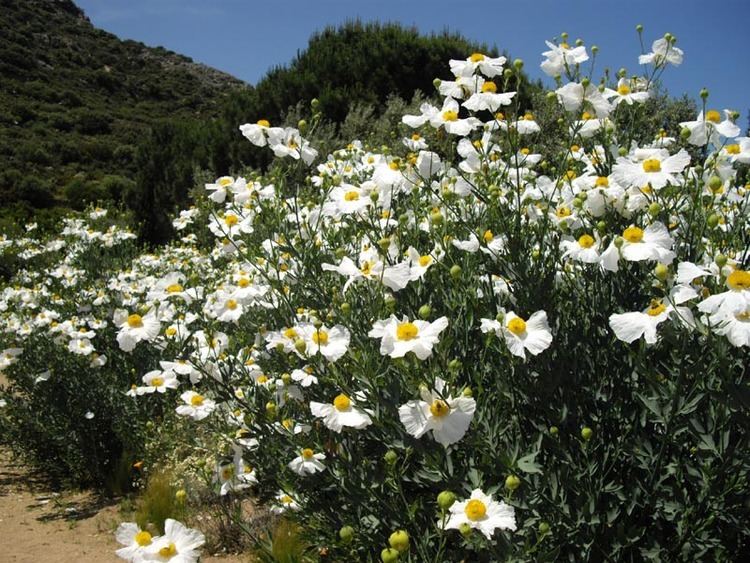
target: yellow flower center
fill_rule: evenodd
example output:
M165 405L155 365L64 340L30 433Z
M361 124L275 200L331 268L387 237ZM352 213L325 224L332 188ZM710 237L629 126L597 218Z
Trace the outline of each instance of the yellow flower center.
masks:
M522 335L526 330L526 323L523 318L518 317L514 317L508 322L507 327L510 332L518 336Z
M127 323L130 328L139 328L143 327L143 322L141 316L137 314L130 314L127 319Z
M661 172L661 162L657 159L648 159L643 162L642 166L644 171L648 173Z
M270 127L270 123L269 121L264 119L259 119L256 124L262 127L266 127L266 128Z
M582 114L581 119L585 121L589 120L594 118L594 116L588 112L586 111L585 110Z
M530 112L526 112L523 117L523 120L529 121L533 121L534 119L534 115Z
M308 461L314 458L314 452L311 448L306 448L302 450L301 454L304 460Z
M485 55L484 55L480 53L473 53L469 58L469 60L473 63L477 63L482 61L485 59Z
M566 42L563 42L559 44L559 46L560 48L566 50L570 49L570 45Z
M476 499L471 499L467 504L464 510L466 515L469 520L474 521L478 521L484 519L486 515L487 509L486 505L480 500Z
M564 176L568 181L571 181L577 177L577 173L573 170L567 170Z
M424 255L419 257L419 264L421 267L425 267L429 266L432 262L432 257L428 255Z
M556 216L559 218L563 218L571 216L571 210L566 206L562 206L556 209Z
M344 196L345 201L355 201L359 199L359 193L354 190L350 190L352 191L347 191Z
M490 81L483 83L481 90L484 93L496 93L497 91L497 87L495 83L491 81Z
M740 321L742 322L746 322L750 321L750 310L746 310L742 312L735 314L735 318Z
M389 164L389 168L392 170L397 171L400 169L399 163L396 161L391 161Z
M366 261L363 265L360 271L361 271L363 275L368 276L371 274L372 267L372 263L368 261Z
M236 215L232 214L228 214L224 217L224 221L227 226L231 227L239 223L239 219Z
M169 285L165 290L169 293L176 293L181 292L183 291L183 287L178 283L176 283Z
M657 300L652 300L648 309L647 312L648 315L653 317L661 314L666 311L666 307L661 301Z
M264 384L268 382L268 380L269 380L267 376L263 374L262 374L258 376L256 380L256 383L260 384Z
M435 399L429 407L431 415L437 418L441 418L444 417L450 413L450 408L448 404L444 401L439 399Z
M456 111L450 110L446 110L448 111L443 112L442 116L444 121L449 122L457 121L458 117L458 113Z
M174 327L169 327L165 330L165 334L170 337L175 335L177 333L177 329Z
M158 387L164 384L164 379L160 377L156 377L151 380L151 386L156 387Z
M158 552L161 557L172 557L177 554L177 550L175 544L171 541L168 546L162 547Z
M421 135L418 133L413 133L411 137L412 140L414 141L418 141L421 139Z
M230 299L226 301L225 305L227 309L231 310L235 310L238 306L238 305L237 301L233 299Z
M579 151L580 149L581 148L577 145L573 145L570 147L570 151L574 153Z
M233 181L229 178L223 178L219 180L219 185L223 187L224 187L231 184L232 182Z
M578 239L578 243L582 248L587 249L592 247L596 241L591 235L585 234Z
M290 430L293 428L294 424L293 420L289 418L282 420L282 425L285 429Z
M195 394L190 400L191 405L195 407L202 406L204 402L204 398L203 396L199 394Z
M494 237L494 235L491 230L486 230L483 235L483 238L486 243L488 243L492 241Z
M520 149L521 154L525 155L529 155L530 153L531 152L529 148L525 147Z
M727 153L732 155L736 155L740 153L740 148L739 144L732 144L724 146Z
M334 399L333 404L335 408L339 411L345 411L349 409L351 405L351 400L347 396L343 394L338 394Z
M293 500L289 495L284 495L280 498L280 502L284 504L290 504L294 501Z
M750 272L741 270L734 270L727 278L727 283L728 287L734 290L745 290L750 289Z
M634 226L626 228L623 232L623 238L627 241L631 243L639 243L642 241L644 234L644 230Z
M232 478L234 474L234 466L232 465L226 465L228 466L224 466L221 470L221 476L224 481L226 481Z
M285 330L283 334L285 338L291 339L296 338L298 335L295 329L293 328L289 328Z
M152 538L151 534L147 531L140 531L135 535L134 540L139 546L144 547L150 545L152 542Z
M329 335L326 331L322 330L318 330L318 331L312 334L312 340L315 344L319 345L327 345L329 341Z
M706 112L705 117L706 121L709 121L713 123L719 123L721 120L721 115L719 111L715 110L710 110Z
M621 84L617 89L618 94L619 94L623 96L627 95L631 93L631 91L630 87L625 84Z
M599 176L596 180L595 185L598 187L608 187L609 185L609 181L607 177L603 176Z
M243 277L238 280L237 285L241 288L245 288L249 286L250 282L248 278Z
M404 322L398 324L396 331L396 335L398 340L404 341L408 341L413 339L417 337L419 331L416 325L410 322Z

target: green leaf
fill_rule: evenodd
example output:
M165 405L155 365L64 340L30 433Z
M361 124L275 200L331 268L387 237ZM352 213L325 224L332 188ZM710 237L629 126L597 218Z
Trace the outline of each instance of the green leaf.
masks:
M517 467L522 471L526 473L542 473L542 469L540 465L535 462L535 459L538 453L539 452L535 452L519 459L517 463Z

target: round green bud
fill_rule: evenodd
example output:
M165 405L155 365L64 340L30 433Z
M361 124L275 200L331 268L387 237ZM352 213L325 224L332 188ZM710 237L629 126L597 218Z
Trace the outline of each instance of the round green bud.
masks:
M384 460L387 464L392 465L396 463L398 459L398 454L393 450L388 450L384 455Z
M620 78L624 78L627 74L627 69L623 67L621 67L617 72L617 77Z
M567 32L562 32L561 35L561 39L562 37L563 41L567 40L569 36Z
M505 313L501 312L498 312L495 318L497 322L503 323L505 318Z
M583 78L581 82L581 85L585 88L587 88L590 84L590 79L586 78Z
M636 31L641 34L644 28L642 24L637 24L636 27Z
M577 38L575 42L576 47L577 46L581 46L584 45L584 41L580 38Z
M283 373L281 377L283 383L287 386L291 384L292 380L291 375L288 373Z
M473 392L471 388L469 387L465 387L462 392L462 396L467 397L465 398L470 398L473 396Z
M581 431L581 436L583 440L588 442L592 439L593 435L593 431L592 429L588 427L584 427Z
M719 216L715 214L711 214L707 219L707 225L712 229L717 227L720 221L720 220Z
M349 526L343 526L339 531L339 537L343 543L347 544L351 542L354 536L355 531L353 527Z
M591 48L592 53L594 54L598 53L599 49L600 48L596 45L593 45Z
M339 175L337 174L332 177L332 184L335 186L339 186L342 182L342 177Z
M650 216L654 217L658 216L662 209L662 206L657 202L653 202L649 205L648 210L648 212Z
M462 268L458 265L453 265L450 269L450 274L453 279L458 279L461 277L462 273Z
M460 533L464 538L468 538L471 534L472 530L471 526L468 523L464 522L460 524L458 529Z
M320 103L318 99L317 98L313 98L310 103L312 109L316 109L319 107Z
M336 257L336 258L341 259L345 257L346 255L346 250L342 248L337 248L334 253Z
M175 494L175 499L178 504L184 504L187 497L187 492L183 489L179 489Z
M444 217L440 211L434 211L430 213L430 219L431 223L437 226L443 224L444 220Z
M448 364L448 368L452 371L456 371L460 370L462 366L462 362L460 360L456 359L452 359Z
M706 100L709 96L709 90L705 88L702 88L699 93L700 97L704 100Z
M447 510L456 502L456 497L454 493L446 490L441 492L438 496L437 499L438 506L443 510Z
M726 265L728 260L726 256L722 254L718 254L715 258L715 263L721 268L722 268Z
M313 326L318 330L323 327L323 323L319 318L315 318L313 322Z
M351 305L347 302L345 302L341 304L341 309L342 313L347 314L349 314L351 311Z
M627 155L628 151L627 148L623 147L619 147L621 148L618 148L618 155L623 157Z
M614 244L617 249L621 248L624 243L624 241L623 237L619 236L616 236L614 240Z
M536 249L533 249L531 253L531 257L534 259L538 259L540 256L541 255L540 250L535 248ZM567 227L567 223L561 223L566 227Z
M397 530L390 535L389 540L389 545L396 550L401 553L405 552L409 550L409 537L408 533L404 530Z
M306 120L302 119L298 121L298 128L300 132L300 133L304 133L306 130L308 125Z
M425 304L426 305L422 305L419 309L418 314L421 319L425 320L430 317L431 312L431 308L429 305Z
M552 426L549 428L549 432L551 436L555 437L559 434L559 430L557 426Z
M574 208L579 209L580 209L584 206L584 201L578 197L577 197L575 198L574 198L572 203Z
M550 527L548 523L546 522L541 522L539 525L538 530L540 535L545 535L550 532Z
M295 349L301 354L305 353L307 347L306 342L301 338L299 338L295 340L294 345Z
M386 548L381 551L381 561L384 563L392 563L396 562L399 558L399 553L396 549L392 548Z
M607 225L605 221L601 221L597 222L596 227L598 232L602 233L606 232L607 228Z
M433 80L433 86L437 89L439 89L440 86L442 81L439 79L437 78Z
M716 192L722 187L723 183L722 179L719 176L713 175L709 178L708 184L709 188L713 191Z
M268 401L265 406L266 414L270 417L272 417L276 415L277 409L276 403L272 401Z
M396 303L396 299L391 295L387 295L384 300L385 305L387 309L391 310L395 309Z
M664 39L669 42L672 38L672 34L668 32L663 35Z
M654 269L654 274L659 280L664 281L668 278L669 272L667 265L658 262Z
M521 70L522 69L524 65L524 61L522 59L518 58L513 61L513 65L517 70Z
M690 138L691 134L691 132L689 128L683 127L680 131L680 137L684 140L686 140Z
M548 101L556 101L557 99L557 94L553 91L549 91L548 93L547 91L546 97Z
M387 252L391 245L391 241L390 237L385 237L380 239L379 239L377 243L380 248L383 252Z
M514 491L519 488L521 484L521 480L515 475L510 474L505 481L505 487L510 491Z
M377 202L379 198L379 193L376 191L372 191L371 193L370 191L369 197L372 202Z

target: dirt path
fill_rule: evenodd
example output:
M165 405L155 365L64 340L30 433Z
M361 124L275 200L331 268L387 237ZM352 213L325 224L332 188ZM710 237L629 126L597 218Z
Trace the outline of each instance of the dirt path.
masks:
M123 563L114 553L118 546L112 534L121 520L116 505L103 504L89 493L52 493L45 483L22 466L15 464L7 451L0 449L0 527L3 537L0 547L0 560L4 563ZM248 559L237 557L204 557L202 561L208 563L240 563Z

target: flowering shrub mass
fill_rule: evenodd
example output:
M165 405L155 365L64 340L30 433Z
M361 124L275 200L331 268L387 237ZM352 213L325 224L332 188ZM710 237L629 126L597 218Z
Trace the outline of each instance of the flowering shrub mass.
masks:
M250 143L270 149L279 159L265 175L222 177L207 186L205 203L174 220L182 242L136 260L131 268L111 274L101 295L65 293L83 309L108 304L113 353L141 358L120 400L169 405L154 418L178 416L203 430L194 455L210 452L217 467L217 495L252 495L286 518L297 520L319 555L337 561L495 561L728 559L748 548L748 384L745 374L750 343L750 278L748 228L750 141L739 133L734 112L704 108L693 122L667 123L656 138L643 138L644 108L661 73L684 57L669 33L639 58L646 74L632 77L624 69L596 84L584 68L597 51L582 44L550 43L541 67L558 85L533 108L517 106L520 63L475 53L446 67L447 80L435 80L441 99L403 117L404 136L396 145L373 148L357 140L322 159L314 145L319 113L295 128L274 126L264 120L239 127ZM10 328L2 365L14 378L41 337L95 362L92 317L71 318L40 276L19 277L25 288L6 288L3 302ZM120 554L130 560L193 560L198 534L190 531L185 559L178 559L181 541L165 540L143 549L141 530L130 524Z

